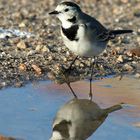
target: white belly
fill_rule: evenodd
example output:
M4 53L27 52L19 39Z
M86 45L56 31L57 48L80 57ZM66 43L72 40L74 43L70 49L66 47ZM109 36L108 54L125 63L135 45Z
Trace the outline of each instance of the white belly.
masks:
M69 41L68 39L64 38L63 41L64 39L64 43L69 49L70 50L77 55L87 57L93 57L98 55L103 52L106 46L106 43L103 42L102 44L102 42L100 43L89 42L89 41L83 39L76 41Z
M107 42L99 42L92 40L92 41L87 39L85 33L85 28L82 24L79 28L77 36L80 39L77 41L71 41L61 32L63 39L64 43L66 46L67 47L74 53L77 55L87 57L93 57L99 55L101 53L102 53L106 46Z

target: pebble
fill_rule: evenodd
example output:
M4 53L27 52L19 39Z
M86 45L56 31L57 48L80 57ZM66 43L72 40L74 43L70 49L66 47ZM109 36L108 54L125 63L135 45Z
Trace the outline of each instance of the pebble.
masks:
M5 82L1 82L0 84L0 88L6 87L7 85L7 83Z
M117 58L117 62L121 62L121 64L124 60L122 55L121 55Z
M137 33L139 36L140 34L140 28L138 28Z
M35 49L37 51L41 51L42 47L42 45L37 45Z
M133 69L133 67L131 65L127 64L125 64L124 67L124 69L128 71L132 71Z
M127 44L131 43L130 42L130 36L125 36L122 41L122 43Z
M134 12L134 16L140 18L140 9L138 9Z
M140 57L140 48L134 48L136 49L131 49L130 52L131 52L133 56L136 56Z
M36 50L29 50L31 51L27 52L27 56L31 56L36 54Z
M45 46L43 46L41 50L43 53L46 52L50 52L49 48L48 48Z
M17 82L13 85L18 88L23 86L23 82Z
M137 37L137 41L139 44L140 40L140 37Z
M22 40L17 44L17 48L24 49L28 48L27 47L27 44Z
M126 51L125 53L127 56L132 57L133 55L131 51L129 50L130 51Z
M26 71L27 69L26 65L24 64L20 64L19 67L19 71Z
M50 61L54 60L53 59L53 58L50 54L48 57L49 62Z
M26 24L23 22L22 21L19 25L20 28L26 27Z
M140 73L136 73L135 76L136 78L140 78Z
M32 67L35 71L37 75L41 75L42 73L42 71L40 67L34 64L32 64Z
M128 3L128 0L121 0L121 2L125 4Z

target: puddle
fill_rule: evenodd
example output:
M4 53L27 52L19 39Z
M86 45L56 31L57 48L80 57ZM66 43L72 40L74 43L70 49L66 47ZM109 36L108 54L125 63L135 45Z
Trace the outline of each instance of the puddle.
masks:
M69 100L72 99L72 95L66 85L57 85L49 81L40 82L35 84L30 84L24 87L20 88L10 88L4 89L0 91L0 134L7 136L13 136L11 137L21 138L25 140L48 140L51 135L51 125L54 117L59 107L65 103ZM116 79L107 79L93 82L94 100L99 105L103 108L119 103L123 102L129 104L122 109L122 110L112 113L90 138L87 140L113 140L111 139L118 140L140 140L140 128L133 124L140 123L140 94L139 79L125 78L120 81ZM77 82L72 84L72 86L80 98L88 98L89 83L86 81Z
M28 38L34 36L33 34L25 31L21 31L17 29L4 29L0 27L0 39L6 39L8 37L21 37L22 38L27 37Z

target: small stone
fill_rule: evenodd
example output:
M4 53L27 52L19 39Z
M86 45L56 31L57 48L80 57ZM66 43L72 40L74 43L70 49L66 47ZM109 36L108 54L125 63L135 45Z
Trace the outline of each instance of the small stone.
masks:
M132 51L126 51L125 54L130 57L132 57L134 55L130 52Z
M80 66L80 63L82 63L78 60L76 60L75 63L76 66Z
M137 64L137 62L136 61L132 61L132 64ZM131 59L133 58L129 59L129 60L133 60Z
M140 35L140 27L137 31L138 35Z
M27 47L27 45L22 39L17 45L18 48L22 49L26 49Z
M137 37L137 42L140 42L140 37Z
M26 71L27 69L26 65L24 64L20 64L18 68L19 68L20 71Z
M138 9L134 12L134 16L140 18L140 9Z
M124 67L124 69L128 71L132 71L133 69L133 67L131 65L127 64L125 64Z
M23 82L19 81L21 82L17 82L13 85L18 88L23 86Z
M135 76L135 78L140 78L140 73L136 73Z
M122 43L127 44L129 44L131 39L130 38L129 36L125 36L122 40Z
M108 55L105 51L103 54L104 57L107 57Z
M69 57L70 56L70 52L68 51L66 51L66 57Z
M0 84L0 88L6 87L7 85L7 83L5 82L1 82Z
M112 56L113 55L117 55L118 52L114 49L111 51Z
M82 63L80 63L80 68L84 68L84 64Z
M37 45L35 49L37 51L41 51L42 47L42 45Z
M43 46L41 50L43 52L49 52L49 49L45 46Z
M63 57L63 61L66 62L67 62L67 58L65 57Z
M59 64L54 64L54 69L56 73L56 71L59 72L62 68L63 67Z
M115 50L119 52L121 49L120 47L116 47Z
M27 56L36 54L36 51L34 50L30 50L27 54Z
M128 0L121 0L121 2L126 4L127 2L128 4Z
M124 60L123 61L123 56L121 55L117 58L117 62L123 62Z
M25 23L23 22L18 25L20 28L26 27Z
M53 59L53 58L50 54L48 57L49 62L50 61L54 60Z
M41 75L42 73L42 71L40 67L34 64L32 64L32 67L35 71L37 75Z
M47 75L50 80L55 80L55 78L56 78L54 73L52 72L48 72Z
M140 57L140 48L136 48L129 51L131 52L133 56L137 56Z

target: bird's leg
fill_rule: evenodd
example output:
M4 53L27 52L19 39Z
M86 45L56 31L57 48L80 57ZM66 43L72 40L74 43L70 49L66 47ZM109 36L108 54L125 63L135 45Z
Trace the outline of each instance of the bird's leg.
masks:
M62 73L62 77L65 82L70 89L75 99L76 98L77 99L78 98L71 86L69 79L69 76L63 72Z
M66 68L64 72L70 74L71 69L72 71L72 66L75 62L77 60L78 56L77 55L71 63L70 65L67 69Z
M92 84L93 76L93 72L94 64L92 63L96 63L93 61L95 61L95 57L94 59L91 59L91 71L90 84L90 89L89 94L89 98L91 101L93 96L92 93Z
M71 69L73 64L74 64L78 57L77 55L71 63L68 69Z
M71 91L75 99L76 98L77 99L78 98L71 86L70 83L70 82L65 83L67 84Z

